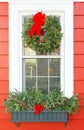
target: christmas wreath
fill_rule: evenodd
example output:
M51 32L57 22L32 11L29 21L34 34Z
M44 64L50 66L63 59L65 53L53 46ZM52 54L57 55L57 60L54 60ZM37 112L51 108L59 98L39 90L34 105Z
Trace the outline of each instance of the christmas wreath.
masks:
M27 20L25 24L24 22L24 28L22 32L23 42L24 40L24 46L27 46L36 52L36 54L42 55L49 54L52 52L53 52L58 48L59 48L61 41L62 34L61 31L61 26L59 22L59 19L55 16L53 16L49 15L51 16L46 16L44 25L41 28L41 34L40 36L36 36L36 32L33 33L35 34L31 37L28 35L30 30L32 27L34 23L35 22L31 19L33 19L32 17Z

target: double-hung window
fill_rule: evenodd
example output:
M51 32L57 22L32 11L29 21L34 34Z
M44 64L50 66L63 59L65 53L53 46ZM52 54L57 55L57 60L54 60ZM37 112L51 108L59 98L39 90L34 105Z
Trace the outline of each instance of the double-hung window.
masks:
M60 46L59 48L55 50L55 52L45 55L40 55L36 54L36 52L32 50L32 49L25 45L24 44L24 40L22 41L23 45L22 62L22 69L23 75L22 79L23 83L23 88L21 89L26 90L30 88L35 87L37 88L35 89L39 89L39 88L44 90L48 92L51 90L56 88L57 87L61 87L61 67L64 67L60 64L62 64L61 59L61 46L62 42L61 41ZM59 24L63 25L62 24L61 20L62 18L61 14L57 13L54 13L55 17L56 15L59 22ZM23 19L23 24L28 20L28 16L24 16ZM49 14L53 16L51 17L54 17L53 14ZM24 27L23 28L24 30Z
M23 0L16 1L18 0L11 0L9 3L9 87L10 91L14 91L15 88L20 91L27 90L28 88L35 87L37 89L41 88L48 92L57 87L60 87L64 94L69 97L72 96L73 92L73 2L70 0L61 0L57 1L53 0L46 0L35 2L37 1L33 0L30 2L26 0L22 1ZM50 54L44 55L39 55L34 51L28 47L24 45L24 40L22 39L22 35L23 25L26 21L27 18L33 15L39 11L43 11L46 15L50 15L58 17L59 22L61 26L63 35L60 45L60 47L54 52Z

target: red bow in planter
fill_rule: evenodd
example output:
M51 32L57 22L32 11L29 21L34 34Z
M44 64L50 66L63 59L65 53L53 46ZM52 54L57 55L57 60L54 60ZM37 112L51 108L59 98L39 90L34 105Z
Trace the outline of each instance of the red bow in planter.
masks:
M39 104L37 104L33 109L35 113L36 114L40 114L41 112L41 110L42 112L44 108Z
M36 13L33 17L33 19L32 19L34 23L32 27L29 31L29 36L32 37L34 33L37 37L41 35L41 26L43 26L45 22L46 15L44 14L41 13L43 12L40 12Z

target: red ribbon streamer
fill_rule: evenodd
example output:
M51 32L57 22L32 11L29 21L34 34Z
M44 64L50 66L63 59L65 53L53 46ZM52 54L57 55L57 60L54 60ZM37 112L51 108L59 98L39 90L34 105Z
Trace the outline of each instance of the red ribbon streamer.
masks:
M33 109L35 113L36 114L40 114L41 112L41 110L42 112L44 108L39 104L37 104Z
M41 35L41 27L44 25L46 16L45 14L42 14L42 12L40 12L36 13L33 17L33 19L32 19L34 23L32 27L29 31L29 36L31 37L35 34L37 37Z

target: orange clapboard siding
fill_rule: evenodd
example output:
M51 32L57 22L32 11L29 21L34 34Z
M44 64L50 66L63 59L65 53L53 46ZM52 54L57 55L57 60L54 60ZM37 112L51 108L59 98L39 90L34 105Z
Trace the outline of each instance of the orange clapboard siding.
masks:
M75 17L74 21L75 19L74 27L77 28L84 28L84 16L75 16L74 19Z
M84 81L74 81L74 91L77 93L84 93Z
M6 119L10 120L10 113L6 112L5 113L5 108L6 107L2 106L0 108L0 119Z
M77 54L84 54L84 42L75 42L74 47L74 53Z
M77 41L84 41L84 29L75 29L74 32L74 40Z
M84 15L84 2L75 2L74 7L74 15ZM82 0L80 0L80 1L81 1Z
M6 68L0 68L0 80L8 80L8 69Z
M0 28L8 28L8 16L0 16Z
M8 30L8 4L7 2L3 3L5 2L0 2L0 120L4 119L4 123L5 123L5 119L11 120L9 118L9 114L5 114L4 111L5 110L3 106L4 106L4 99L8 98L9 80L8 82L9 78L9 73L8 66L9 68L8 61L8 38L9 40L8 33L9 33ZM0 124L0 129L2 129L2 126L4 125Z
M0 93L5 93L9 91L9 82L4 80L3 80L1 81L0 82Z
M84 68L75 68L74 71L75 75L74 73L74 79L77 80L84 80Z
M80 99L84 99L84 93L79 93L78 96Z
M84 67L84 55L75 55L74 62L74 66L77 67Z
M4 56L0 55L0 67L8 67L8 56Z
M8 55L8 42L0 42L0 54L3 55L1 54L5 55L3 54L7 55L6 54Z
M8 15L8 3L6 2L0 2L0 14L1 16L6 15Z
M56 123L55 122L49 123L51 122L43 123L45 122L37 123L39 122L35 123L21 123L21 126L18 128L21 130L29 130L27 129L32 130L51 130L53 127L53 130L66 130L64 129L69 130L73 130L74 129L79 130L83 130L84 129L84 125L82 124L84 124L84 120L69 120L65 129L64 123L58 123L60 122ZM18 129L14 123L10 123L12 122L9 120L0 120L0 125L1 123L0 128L0 130L6 130L4 129L8 130L12 129L13 130L18 130ZM5 126L4 124L5 122Z
M0 41L8 41L8 29L0 29Z
M81 96L79 102L81 107L82 105L84 108L84 98L81 98ZM84 118L84 115L83 116Z
M84 92L80 93L78 91L78 96L80 100L79 99L80 106L81 107L79 108L84 107ZM83 116L84 116L84 115L83 114Z
M0 107L4 105L4 100L8 98L8 92L6 93L0 93ZM4 108L4 110L5 110L5 109Z
M6 93L0 93L0 100L4 100L4 99L8 98L8 92L4 92Z
M80 107L80 110L79 108L78 113L74 114L69 114L69 119L84 119L84 107Z

